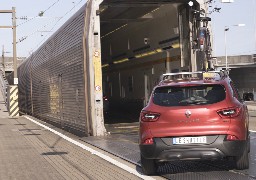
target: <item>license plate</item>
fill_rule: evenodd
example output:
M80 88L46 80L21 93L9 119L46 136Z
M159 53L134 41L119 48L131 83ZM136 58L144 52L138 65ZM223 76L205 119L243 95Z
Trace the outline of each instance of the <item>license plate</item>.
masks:
M173 138L173 144L200 144L208 142L206 140L206 136L201 136L199 137L183 137Z

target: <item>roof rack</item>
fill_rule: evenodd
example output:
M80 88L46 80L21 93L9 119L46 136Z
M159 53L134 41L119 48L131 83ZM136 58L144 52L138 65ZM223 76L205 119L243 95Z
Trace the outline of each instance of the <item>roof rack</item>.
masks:
M181 80L185 81L184 80L190 81L202 79L205 80L220 80L225 78L228 77L228 71L224 70L219 70L221 71L206 71L190 72L186 72L170 73L166 73L161 76L161 81L165 81L166 80L170 81L173 80L177 81Z

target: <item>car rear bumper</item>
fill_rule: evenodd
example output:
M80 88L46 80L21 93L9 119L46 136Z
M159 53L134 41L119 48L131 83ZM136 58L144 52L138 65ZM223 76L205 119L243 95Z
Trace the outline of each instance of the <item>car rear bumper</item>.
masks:
M172 145L172 138L154 138L154 144L150 145L140 145L141 155L146 158L151 159L156 159L164 161L176 160L197 159L218 159L229 156L237 156L241 155L244 150L246 146L246 141L225 141L225 135L221 135L217 136L211 136L212 141L205 144L200 144L178 145Z

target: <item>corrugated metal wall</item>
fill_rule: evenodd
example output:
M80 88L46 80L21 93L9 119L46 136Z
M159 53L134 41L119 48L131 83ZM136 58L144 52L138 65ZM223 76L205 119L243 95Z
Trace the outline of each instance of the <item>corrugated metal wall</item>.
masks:
M85 109L85 89L84 84L85 80L84 71L84 58L83 39L85 20L85 5L48 40L18 68L19 86L19 96L20 110L46 121L50 122L72 131L79 135L89 135L88 119L86 118Z

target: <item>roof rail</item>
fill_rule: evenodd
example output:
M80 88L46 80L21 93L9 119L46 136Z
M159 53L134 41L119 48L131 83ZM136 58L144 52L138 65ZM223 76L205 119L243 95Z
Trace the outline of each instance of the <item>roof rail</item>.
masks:
M166 73L161 76L161 80L172 80L176 79L176 80L181 78L185 80L185 79L189 80L198 79L203 79L203 77L208 76L206 77L213 76L217 77L218 75L219 79L223 79L227 77L228 77L228 71L224 70L219 70L221 71L206 71L190 72L186 72L170 73ZM208 75L211 74L213 75Z

